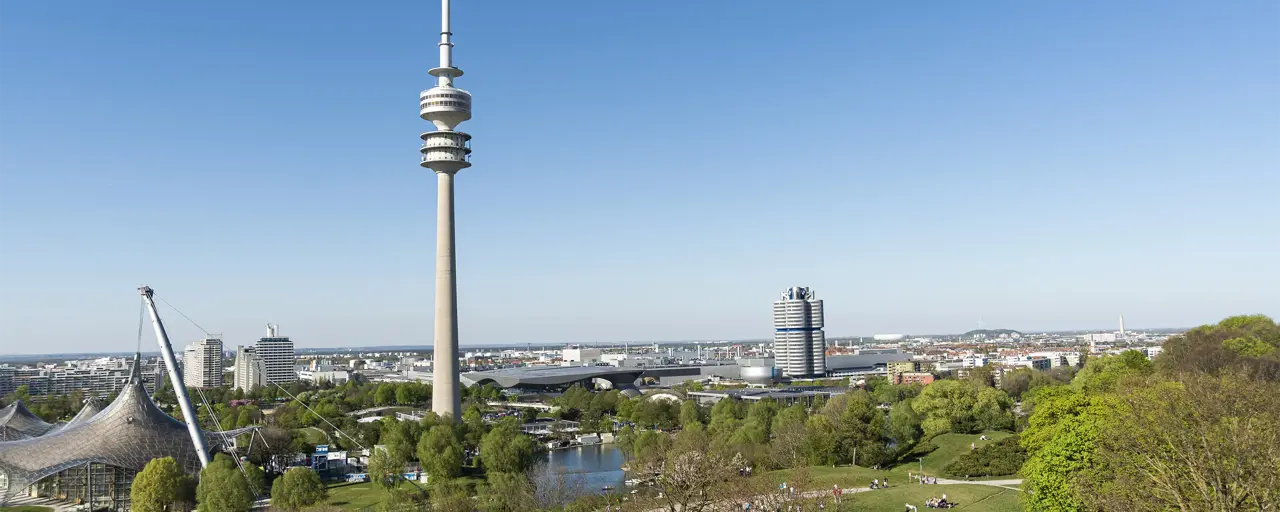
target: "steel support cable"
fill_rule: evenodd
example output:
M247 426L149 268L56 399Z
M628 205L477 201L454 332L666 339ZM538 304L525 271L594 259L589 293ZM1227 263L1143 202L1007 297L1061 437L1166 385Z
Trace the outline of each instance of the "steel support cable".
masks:
M206 408L215 427L218 431L225 445L230 443L216 414L213 410L209 402L199 387L195 388ZM208 337L209 332L180 310L174 306L162 297L153 293L152 296L158 299L180 315ZM241 460L237 457L232 457L243 476L256 497L260 495L258 490L249 477L245 468ZM140 314L139 333L139 351L141 342L142 318ZM189 420L192 421L198 421L197 417Z
M203 392L201 388L195 388L207 410L209 412L210 418L223 440L224 446L230 444L230 440L227 436L215 412ZM241 459L233 454L232 458L235 462L250 488L255 497L260 496L259 490L249 477Z
M157 294L153 293L153 297L158 299L164 303L172 309L198 329L206 335L209 335L210 333L185 314L162 297Z
M356 439L343 431L326 418L315 411L307 404L299 399L280 384L273 381L264 375L263 378L269 384L275 385L282 391L332 428L341 436L348 438L363 450L369 450ZM198 329L207 335L210 333L162 297L153 294L154 297L159 299ZM215 417L215 427L221 430L221 426L216 423L216 417L211 413L211 417ZM203 399L203 393L200 392L202 399L208 408L207 400ZM140 346L141 334L139 336L139 348Z

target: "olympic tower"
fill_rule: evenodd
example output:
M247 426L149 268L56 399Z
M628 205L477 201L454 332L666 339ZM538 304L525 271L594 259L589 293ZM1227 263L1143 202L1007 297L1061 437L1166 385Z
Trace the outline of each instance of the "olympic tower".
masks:
M437 79L436 86L420 93L420 117L434 124L436 130L422 134L421 165L436 172L438 186L435 301L432 410L438 414L452 416L454 421L459 421L461 412L458 361L457 297L454 213L454 175L462 169L469 167L470 135L454 129L471 118L471 94L454 86L454 79L464 73L453 65L450 23L450 0L442 0L442 28L439 46L440 65L428 72Z

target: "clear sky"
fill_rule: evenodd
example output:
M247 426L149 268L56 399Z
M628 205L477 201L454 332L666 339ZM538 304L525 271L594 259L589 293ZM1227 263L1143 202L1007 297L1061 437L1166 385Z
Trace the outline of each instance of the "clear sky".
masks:
M828 335L964 332L977 324L1026 330L1114 328L1122 312L1130 328L1197 325L1235 313L1280 312L1280 2L1085 1L1079 2L454 1L457 85L474 93L473 164L456 179L461 344L760 338L771 336L770 304L786 286L811 286L826 303ZM251 343L271 321L303 347L432 343L435 176L419 167L417 92L431 86L439 24L439 2L236 2L4 2L0 7L0 353L133 350L138 310L137 285L145 283L231 346ZM176 346L196 338L200 332L163 306Z

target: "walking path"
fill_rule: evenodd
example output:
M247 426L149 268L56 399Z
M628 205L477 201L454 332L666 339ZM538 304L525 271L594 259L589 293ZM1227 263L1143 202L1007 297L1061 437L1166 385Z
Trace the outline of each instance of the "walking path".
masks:
M1022 490L1017 487L1022 485L1022 479L990 480L977 480L971 481L944 479L938 478L937 483L943 485L966 484L994 486L1014 490Z

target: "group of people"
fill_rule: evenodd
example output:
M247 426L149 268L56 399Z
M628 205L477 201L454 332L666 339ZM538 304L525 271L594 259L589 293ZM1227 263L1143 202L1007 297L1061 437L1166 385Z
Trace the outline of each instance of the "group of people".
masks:
M879 479L873 479L869 489L876 489L887 488L889 485L886 477L882 481Z
M945 492L941 497L933 497L926 501L925 505L929 508L941 508L945 509L954 507L955 505L947 500Z
M922 475L912 475L911 478L917 480L921 484L937 484L937 479L934 477Z

